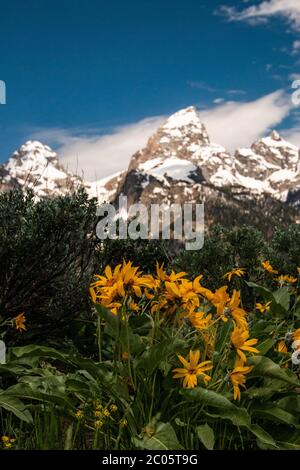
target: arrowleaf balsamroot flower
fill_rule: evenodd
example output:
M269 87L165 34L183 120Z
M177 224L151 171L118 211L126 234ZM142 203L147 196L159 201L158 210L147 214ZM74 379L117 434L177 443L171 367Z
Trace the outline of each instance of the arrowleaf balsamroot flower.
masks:
M246 271L246 269L244 268L236 268L226 273L223 277L223 278L228 280L230 282L232 278L233 277L235 276L240 278L241 277L245 275Z
M295 341L300 340L300 328L299 328L293 332L293 338Z
M20 313L17 317L14 318L15 328L21 333L26 330L26 324L25 326L26 319L24 313Z
M268 260L265 261L261 263L263 268L268 272L272 274L278 274L278 271L274 269Z
M118 309L122 306L123 299L128 295L136 296L136 297L141 298L143 294L142 288L154 289L157 287L157 283L151 275L143 276L138 267L134 267L130 260L127 264L124 260L122 265L120 264L112 271L111 266L105 266L104 275L95 275L96 281L90 285L90 293L94 303L99 303L113 312L111 313L117 313Z
M279 284L281 284L281 285L285 283L292 284L297 282L297 278L296 278L292 276L286 275L281 275L276 278Z
M280 353L284 354L288 352L288 349L284 340L279 341L276 345L275 350L275 351Z
M223 322L227 322L230 314L239 327L246 329L247 327L246 313L240 306L240 293L234 289L233 293L231 298L227 292L228 286L224 286L216 290L211 299L212 304L216 307L217 313L221 318Z
M249 339L249 334L248 330L245 330L240 328L235 325L234 328L233 332L231 334L231 341L236 350L236 351L238 355L245 364L247 360L246 356L244 352L260 353L257 349L253 347L259 341L256 339Z
M212 315L210 314L206 315L205 313L200 311L201 312L191 312L189 315L189 320L193 326L197 329L202 330L207 329L210 325L212 321Z
M194 388L197 384L197 377L202 375L206 383L211 380L211 377L204 372L211 370L213 366L211 361L206 361L199 363L200 353L200 350L194 352L190 350L189 357L189 361L188 361L180 355L178 355L179 361L183 364L184 368L177 368L173 370L174 378L183 379L183 388Z
M253 366L246 366L242 360L238 359L236 362L235 367L231 373L230 376L230 380L233 386L234 394L234 400L240 400L241 396L241 394L240 387L241 387L245 388L246 378L246 374L248 374L253 368Z
M267 303L263 304L260 303L256 303L256 309L260 311L262 313L266 313L270 311L272 301L268 301Z

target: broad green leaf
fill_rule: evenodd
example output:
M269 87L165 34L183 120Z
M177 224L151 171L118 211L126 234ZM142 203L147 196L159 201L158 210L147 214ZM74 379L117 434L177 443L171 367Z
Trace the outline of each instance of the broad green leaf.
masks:
M164 371L168 372L166 369L166 361L170 365L169 357L173 356L184 348L186 344L185 341L178 339L166 339L166 340L148 347L139 359L136 365L137 369L142 369L146 371L148 375L152 375L157 369L161 369Z
M156 425L155 429L151 432L148 431L148 435L144 434L143 439L134 438L134 442L138 447L149 450L179 450L183 448L179 443L175 432L172 426L168 423L163 423L161 422Z
M200 403L209 407L205 412L208 416L225 419L229 419L234 425L239 426L249 426L251 422L250 416L245 408L241 408L237 406L232 403L225 397L221 394L216 392L199 387L189 390L185 390L181 392L185 397L192 401L196 403ZM210 407L219 409L216 412L210 409Z
M251 399L254 398L271 398L275 393L286 390L286 383L281 380L274 379L270 378L266 378L260 386L253 386L249 388L243 392L243 395L246 396Z
M7 392L2 392L0 395L0 409L1 407L12 413L20 419L28 423L32 423L32 417L29 411L27 410L26 410L25 406L18 398L4 394Z
M200 440L205 447L209 450L213 450L215 442L214 432L212 428L206 423L205 425L200 425L196 427L197 434Z
M264 416L265 418L270 420L272 421L279 422L290 425L291 426L298 426L298 420L295 416L288 412L276 406L260 405L262 406L257 406L254 408L252 408L252 413L258 415Z
M249 287L253 287L266 301L272 301L271 307L272 311L281 315L285 314L288 309L289 305L290 295L288 291L287 287L281 288L274 292L272 292L268 289L255 283L251 282L245 282Z
M53 348L43 346L29 345L28 346L11 348L9 351L9 356L11 360L25 358L47 357L60 360L64 362L68 359L68 355L62 353Z
M274 298L277 304L278 304L283 307L286 312L289 308L290 298L290 294L288 288L286 286L279 289L273 293Z
M206 415L212 418L219 419L224 419L229 420L236 426L240 427L244 426L245 427L249 427L251 423L251 419L246 409L242 407L240 408L233 405L235 407L231 409L220 409L219 408L217 412L208 411L204 411Z
M247 281L245 281L248 286L253 288L265 299L274 301L273 293L268 289L253 282Z
M40 402L49 403L55 404L61 406L66 412L75 411L75 408L72 403L68 398L66 394L60 394L53 391L46 393L44 391L40 391L35 387L28 384L23 383L19 383L13 386L12 386L5 391L5 395L10 397L33 401L35 400Z
M272 349L276 342L276 340L272 338L268 338L260 342L255 346L259 351L260 355L264 356L270 349Z
M248 377L268 377L276 379L281 380L291 385L298 386L300 385L300 381L297 379L296 375L291 372L281 368L278 364L274 363L271 359L263 356L254 356L249 359L249 363L254 364L254 368Z
M252 433L253 434L258 438L261 443L269 445L276 447L276 443L272 436L268 433L262 428L258 425L257 424L253 424L248 427L248 428Z
M145 348L144 342L140 336L136 334L134 334L130 326L120 319L121 318L117 315L112 314L109 310L102 306L98 304L95 306L98 313L100 317L104 319L106 323L105 328L106 333L108 334L117 341L119 341L122 345L123 350L130 350L131 354L137 354L143 351Z
M280 449L281 450L300 450L300 442L298 443L289 442L277 441L278 446Z

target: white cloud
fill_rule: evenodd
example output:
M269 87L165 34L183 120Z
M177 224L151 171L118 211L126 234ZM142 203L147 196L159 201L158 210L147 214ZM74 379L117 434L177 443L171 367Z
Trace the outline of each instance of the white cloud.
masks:
M62 163L71 171L84 176L86 180L94 181L100 179L127 168L131 156L138 150L144 147L148 139L162 123L165 118L161 116L144 119L136 123L116 127L112 132L105 135L97 135L94 129L90 131L93 135L78 136L77 131L72 131L56 129L36 132L33 137L41 140L52 145L58 146L57 151L61 158Z
M293 73L289 75L289 79L292 81L299 80L300 78L300 73Z
M299 53L300 51L300 40L295 40L293 43L292 55L295 55Z
M86 180L94 181L105 177L127 168L131 156L138 150L144 147L148 139L164 121L165 117L157 116L148 118L133 124L117 127L111 133L98 136L95 129L91 129L88 135L80 135L78 131L70 131L62 129L41 130L32 134L30 138L37 138L50 145L55 145L64 165L70 170L83 175ZM201 117L212 140L225 146L228 150L233 151L238 147L249 145L259 137L268 133L270 129L278 125L289 113L292 108L291 98L286 96L281 89L249 103L233 101L220 103L216 106L201 111Z
M239 10L235 7L222 6L218 12L228 17L229 21L246 21L252 24L257 24L267 21L269 17L276 16L284 17L294 29L298 29L300 25L300 4L299 0L270 0L261 2L259 5L253 5L241 10Z
M279 90L254 101L248 102L228 102L215 108L202 111L201 115L204 123L212 140L225 146L228 150L233 151L238 147L250 145L259 137L269 132L270 129L281 123L283 119L287 116L292 108L291 98L286 96L282 90Z
M283 130L280 134L288 141L297 146L300 148L300 122L297 128L297 126L287 130Z

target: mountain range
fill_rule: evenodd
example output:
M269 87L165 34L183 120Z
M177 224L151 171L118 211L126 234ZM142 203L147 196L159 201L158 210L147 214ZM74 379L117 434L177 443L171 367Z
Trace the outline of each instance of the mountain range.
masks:
M28 141L15 151L8 161L0 167L0 190L7 190L13 188L31 188L38 198L49 197L66 194L81 187L85 188L90 197L96 197L99 203L106 201L115 202L121 194L128 196L128 203L142 202L147 205L153 203L164 203L205 202L205 210L206 224L210 225L217 222L229 226L245 223L250 223L260 227L267 232L271 231L275 224L284 225L299 221L300 193L300 153L297 147L283 139L276 131L252 144L250 148L239 148L232 155L221 145L211 142L209 136L197 110L193 107L188 107L177 112L169 117L164 123L149 139L144 149L138 150L132 157L127 169L110 177L94 182L86 182L83 177L73 174L60 163L58 155L48 146L36 141Z

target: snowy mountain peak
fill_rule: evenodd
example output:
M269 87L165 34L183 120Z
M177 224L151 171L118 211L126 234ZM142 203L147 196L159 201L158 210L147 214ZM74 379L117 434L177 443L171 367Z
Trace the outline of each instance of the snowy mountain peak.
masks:
M57 155L49 146L45 145L38 141L34 140L28 140L17 150L13 153L12 157L27 157L40 158L45 159L43 158L52 159L57 159Z
M29 140L13 153L11 157L6 164L0 166L0 189L8 189L13 187L22 188L29 188L33 190L37 197L41 197L65 194L77 188L83 184L82 180L78 177L68 172L59 162L57 154L48 146L38 141Z
M279 134L276 130L273 130L270 135L271 140L278 141L279 141L283 140Z
M191 106L181 110L175 113L170 116L159 130L161 133L176 139L181 139L192 134L198 137L198 140L205 144L209 144L209 137L205 127L201 120L200 115L195 107Z

